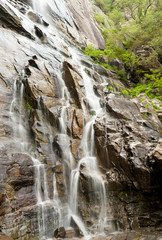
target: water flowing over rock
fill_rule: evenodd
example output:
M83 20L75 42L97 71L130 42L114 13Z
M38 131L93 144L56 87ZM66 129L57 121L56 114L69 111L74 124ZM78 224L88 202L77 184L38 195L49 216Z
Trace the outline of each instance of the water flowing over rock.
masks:
M89 61L80 48L90 42L101 48L104 48L104 40L91 13L94 6L90 0L61 1L51 0L47 1L0 0L0 99L0 235L0 239L31 240L50 240L62 238L69 239L140 239L160 239L162 230L161 180L162 163L161 142L161 123L153 108L149 108L149 117L144 114L145 109L140 99L131 99L123 96L117 91L124 85L113 71L108 70ZM116 93L111 93L106 86L112 86L113 82L116 87Z

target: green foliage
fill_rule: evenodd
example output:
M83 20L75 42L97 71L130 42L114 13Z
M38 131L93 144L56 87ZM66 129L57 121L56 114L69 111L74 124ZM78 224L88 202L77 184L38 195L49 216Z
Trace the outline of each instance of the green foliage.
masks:
M138 79L142 77L145 81L145 84L140 83L136 84L132 90L126 88L121 90L122 93L131 97L135 97L142 93L151 98L156 98L162 101L162 78L161 74L162 70L159 66L159 60L162 56L162 1L156 0L95 0L95 4L102 10L107 17L110 27L106 27L105 21L105 17L101 12L96 15L97 22L101 25L101 29L106 41L106 46L105 50L100 50L96 49L92 46L88 46L85 50L85 53L91 57L92 61L98 63L107 68L115 70L122 80L126 81L127 77L124 69L120 71L101 61L102 56L112 59L116 58L122 60L125 65L125 68L136 75ZM135 54L137 50L141 50L143 45L147 45L154 50L144 60ZM143 67L144 63L147 68Z
M90 56L92 60L96 63L98 63L106 68L115 70L118 75L123 81L127 81L126 74L123 68L121 71L114 67L112 67L108 64L101 62L102 55L110 59L116 58L122 60L124 63L126 67L131 68L135 68L135 66L138 70L139 62L139 58L136 58L135 54L132 52L130 52L127 50L119 48L120 47L111 46L107 42L107 46L105 50L101 50L95 49L92 45L88 45L85 49L84 51L86 55Z
M149 74L145 74L146 80L146 84L138 83L132 90L127 88L121 90L121 91L124 95L128 95L131 97L136 97L141 93L145 93L145 95L152 99L153 98L155 98L162 101L162 79L160 71L156 70L150 70L150 72ZM149 108L149 104L146 104L145 108ZM154 108L154 110L158 110L155 108L157 107L152 104L152 105ZM142 98L141 101L144 101L145 99L146 98Z
M111 86L107 86L107 89L111 91L112 92L116 92L116 89L115 88Z
M95 49L92 45L88 45L84 50L84 53L89 56L90 56L92 61L95 63L97 63L103 66L108 69L112 69L112 68L109 64L103 63L100 61L101 57L102 56L104 51L102 50Z
M87 75L91 76L91 74L89 70L87 69L85 69L85 71Z
M152 101L151 103L153 107L155 112L159 111L160 109L160 107L157 107Z
M162 82L161 71L159 70L150 70L150 72L144 74L147 83L145 84L138 83L132 90L128 89L122 89L121 91L124 95L128 95L132 97L137 97L140 93L144 93L150 98L156 98L160 100L162 100L161 94L162 92ZM136 66L137 70L139 65L139 58L136 58L135 54L127 51L127 50L116 51L116 53L112 52L107 49L104 50L104 51L96 49L92 46L90 45L85 49L85 53L91 57L95 63L99 63L105 67L109 69L113 68L111 67L107 64L103 63L100 62L101 56L103 55L110 58L116 54L116 57L124 61L126 66L132 68ZM118 70L114 68L116 71L118 75L122 80L126 81L126 74L124 70ZM113 87L109 87L107 88L113 91Z
M121 90L121 94L122 93L125 95L130 95L130 90L128 89L125 89Z
M148 104L146 104L145 107L146 108L148 109L150 105Z
M31 110L32 110L32 106L27 102L26 104L28 109Z
M153 81L159 84L159 86L161 86L162 88L162 82L161 71L162 69L156 70L150 69L150 73L145 74L145 76L147 79L148 80Z
M159 53L161 51L159 47L162 41L162 26L161 28L162 22L161 23L162 15L162 2L157 0L114 0L95 0L96 5L100 7L108 17L109 25L116 30L116 37L112 40L117 39L128 48L132 49L135 47L141 46L143 44L148 44L156 48ZM107 29L108 32L112 30ZM111 34L108 34L110 38Z
M137 84L136 87L135 87L131 90L127 88L128 89L122 89L121 92L125 95L129 95L131 97L136 97L141 93L145 93L145 95L152 99L155 98L162 101L162 94L161 96L162 88L162 77L160 81L153 81L147 84ZM146 108L148 107L147 105Z
M107 7L109 6L108 1L104 0L95 0L95 4L99 7L101 8L104 13L108 13L107 12L109 8Z
M94 116L96 115L96 112L95 111L91 111L91 115Z
M129 91L130 95L134 97L136 97L141 93L146 92L147 88L147 85L143 84L137 84L137 86L133 89Z
M121 80L124 80L122 81L127 82L126 71L125 73L124 69L120 70L116 70L117 75L119 76Z
M147 117L149 116L149 113L145 112L141 113Z
M119 196L125 196L127 199L128 195L126 192L125 192L120 192Z
M103 14L101 13L99 13L95 15L96 21L97 19L98 24L105 26L106 26L105 18Z
M93 58L94 62L99 62L100 57L100 53L101 55L103 51L101 50L95 49L92 45L88 45L85 49L84 52L85 54Z
M141 102L145 101L145 98L141 98Z

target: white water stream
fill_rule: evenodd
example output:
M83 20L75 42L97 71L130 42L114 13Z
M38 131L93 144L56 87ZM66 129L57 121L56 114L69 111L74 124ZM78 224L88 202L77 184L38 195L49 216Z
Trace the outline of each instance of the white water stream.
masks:
M53 16L54 17L61 18L65 20L72 26L74 25L72 17L69 12L64 1L65 0L32 0L32 4L34 11L38 13L43 16L45 20L52 21Z
M34 153L31 149L32 149L32 143L31 143L26 126L24 126L25 121L24 120L25 113L24 94L24 85L21 80L24 78L23 73L19 77L19 78L15 80L14 84L13 95L13 100L11 104L10 111L10 116L13 124L15 144L16 145L15 149L18 151L28 155L31 157L35 170L35 189L37 200L38 205L39 203L38 213L39 211L38 218L38 223L40 236L44 235L45 229L45 223L44 206L45 202L49 200L48 194L48 190L46 173L44 164L42 164L39 160L35 158L35 154ZM44 191L42 193L42 189L43 187ZM33 152L33 155L30 153Z
M93 125L98 114L101 114L103 111L100 106L99 99L94 93L92 80L86 73L80 59L79 54L73 49L69 49L75 61L80 67L80 71L84 82L85 92L85 96L88 101L90 108L90 112L93 112L94 114L89 121L86 122L87 116L85 111L83 107L83 111L85 122L83 136L81 142L81 148L83 152L83 157L78 163L76 168L72 170L71 177L71 190L70 194L71 198L71 206L74 214L78 215L78 193L79 179L81 166L85 167L86 174L91 178L93 190L96 198L100 195L100 204L101 206L99 215L96 224L98 228L98 233L103 233L106 222L106 195L105 184L101 174L98 168L97 160L95 152L95 148L94 131Z
M90 112L94 113L90 120L88 119L87 115L89 115L83 101L82 102L82 106L84 122L84 129L80 147L83 153L83 157L76 163L71 152L70 145L68 142L64 146L63 153L64 163L65 161L64 172L68 167L69 177L69 183L65 183L65 185L68 190L68 198L67 203L62 203L57 192L56 175L53 175L53 196L50 198L47 176L46 165L42 163L32 145L29 134L29 126L25 124L24 118L25 114L24 91L24 86L22 79L24 78L23 74L14 82L13 99L10 110L10 116L14 126L16 149L30 156L33 162L35 170L35 189L38 207L38 216L39 236L40 240L49 239L53 237L48 235L48 207L52 205L53 207L53 216L56 213L58 220L53 222L53 230L64 225L65 228L70 226L71 217L79 227L84 237L88 240L91 236L103 233L107 222L106 207L107 206L105 184L103 177L99 170L95 150L94 128L93 127L97 115L103 112L100 106L100 100L94 93L92 80L86 73L84 67L81 62L80 52L72 47L70 47L69 50L72 56L72 60L75 65L80 66L80 72L84 82L85 92L85 96L90 108ZM95 221L96 225L96 232L88 232L86 225L80 216L78 207L79 205L79 192L80 174L82 166L83 167L92 184L92 190L96 199L100 202L100 207L98 217ZM32 4L34 11L39 13L46 20L50 20L54 13L64 19L70 24L72 25L73 21L63 0L32 0ZM57 74L58 84L62 106L59 119L59 126L58 133L60 137L60 141L64 144L67 132L68 109L70 105L70 95L62 77L61 67L61 63ZM44 113L39 100L37 112L42 129L48 128L46 122L46 116L42 117ZM49 144L50 154L53 154L52 151L53 131L50 131ZM57 34L57 48L59 48L63 41ZM46 135L46 131L42 134ZM49 22L53 25L52 21Z

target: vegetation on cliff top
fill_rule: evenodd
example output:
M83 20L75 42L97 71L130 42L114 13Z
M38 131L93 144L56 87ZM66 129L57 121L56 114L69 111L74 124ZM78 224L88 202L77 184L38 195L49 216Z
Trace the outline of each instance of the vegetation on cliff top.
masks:
M95 49L93 46L89 46L85 49L85 53L91 57L93 61L102 65L108 68L113 68L123 80L128 80L128 74L129 76L129 80L134 83L134 89L131 91L127 91L132 95L138 95L138 93L144 92L151 98L155 97L161 100L162 90L162 74L161 76L162 68L161 64L162 62L162 2L159 0L95 0L96 5L103 11L96 14L96 19L100 26L100 28L106 40L106 48L102 50ZM120 59L124 64L124 68L120 70L110 64L111 59ZM104 61L102 60L104 55Z

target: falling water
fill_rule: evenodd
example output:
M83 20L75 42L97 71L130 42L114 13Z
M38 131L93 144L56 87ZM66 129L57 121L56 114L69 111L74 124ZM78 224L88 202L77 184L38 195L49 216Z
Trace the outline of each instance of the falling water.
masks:
M70 105L70 95L66 86L65 85L64 81L63 81L62 77L59 77L59 81L60 93L61 93L60 95L60 99L62 103L62 107L60 116L59 120L60 126L60 132L63 134L67 134L67 128L66 124L67 120L67 112L68 108Z
M74 25L73 22L72 17L69 12L64 1L65 0L32 0L32 4L34 11L38 12L41 15L46 19L49 21L54 17L60 16L58 17L61 18L65 20L72 26Z
M89 238L89 235L103 233L107 221L106 210L107 203L106 198L105 182L98 167L95 149L94 126L95 120L98 114L102 113L102 110L100 106L100 99L94 94L92 81L86 73L83 65L80 60L79 51L71 47L70 52L72 55L72 60L76 65L80 66L80 72L84 81L85 95L87 101L90 109L88 111L82 98L82 104L81 102L84 118L84 130L80 145L83 155L81 159L76 163L71 152L70 143L70 137L67 130L68 112L70 104L70 94L62 78L61 66L59 69L57 77L60 96L59 96L62 106L60 111L58 135L59 135L63 153L64 176L66 170L68 171L69 181L65 184L68 197L67 203L63 203L59 197L57 190L56 177L55 172L53 175L53 195L51 200L49 193L49 189L45 164L40 161L37 152L33 148L29 134L29 127L23 119L25 115L24 86L22 79L24 78L23 74L14 82L13 99L10 110L10 115L14 125L15 139L19 151L29 155L32 159L35 171L35 189L38 207L38 218L39 234L40 240L43 240L54 236L49 236L48 229L48 224L47 217L49 204L51 204L54 212L57 216L57 221L54 217L53 226L53 230L61 226L70 227L71 217L79 227L83 235ZM82 166L84 166L87 175L90 177L95 198L100 202L100 209L96 223L97 229L91 233L87 229L86 225L82 219L78 208L79 202L79 192L80 174ZM72 20L70 16L63 0L59 1L53 0L42 0L36 1L32 1L34 10L43 16L49 18L49 11L51 16L51 10L71 24L72 24ZM43 117L44 111L42 111L41 102L44 100L39 97L37 113L39 118L39 122L44 136L46 133L45 129L48 128L46 121L47 116ZM49 143L50 154L53 154L52 151L53 131L49 137ZM89 112L94 113L89 121Z
M49 224L47 220L48 219L48 207L49 203L52 207L51 212L53 211L53 230L54 230L60 226L64 225L63 205L59 198L57 190L56 178L56 174L54 172L53 177L53 198L54 199L50 200L48 195L49 195L48 185L45 168L44 167L44 163L40 165L43 166L43 175L44 177L42 183L43 181L44 187L44 202L43 199L38 200L38 202L42 207L41 212L40 210L39 215L42 220L42 225L39 226L39 232L41 237L42 235L42 240L45 239L49 240L50 238L47 239L47 236L53 237L53 233L48 233L48 224ZM42 131L43 136L47 136L46 135L48 131L49 136L48 137L48 155L52 155L52 158L55 159L55 156L53 152L53 146L52 148L54 134L53 136L53 130L47 121L48 117L48 115L45 110L44 107L45 106L44 101L42 97L38 97L38 108L37 112ZM39 181L39 177L36 177L36 182ZM39 195L39 190L37 194Z
M55 202L55 205L57 201L56 188L55 190L54 199L50 200L49 195L48 184L46 172L45 165L39 161L36 157L37 153L34 150L32 146L33 144L30 139L30 137L28 134L29 130L28 126L23 126L27 122L23 120L26 115L24 96L24 85L22 81L24 77L23 72L19 77L19 78L15 80L14 84L13 93L13 100L10 107L10 113L11 119L13 123L15 136L14 137L16 146L16 150L26 154L31 157L35 171L35 191L37 200L38 208L38 220L39 236L41 240L46 239L46 237L45 237L48 227L48 225L46 217L48 209L49 204L50 204L54 205ZM58 226L58 224L55 225Z
M82 77L84 81L85 91L85 95L90 107L90 111L96 113L92 117L90 121L87 121L87 116L83 102L82 105L84 115L85 123L83 135L81 142L80 148L82 149L83 153L83 157L78 163L76 168L72 170L71 175L71 184L70 199L71 209L74 215L78 216L78 204L79 198L78 194L79 190L79 183L81 166L84 166L87 174L91 177L92 181L93 190L95 193L97 198L99 197L101 202L100 204L101 206L100 213L98 217L98 233L104 233L104 228L106 224L106 196L105 183L100 172L98 168L97 160L95 152L94 130L93 126L96 118L98 114L102 113L103 111L100 106L99 99L94 93L92 81L86 73L82 64L75 50L76 49L69 49L76 63L80 66L80 70Z

